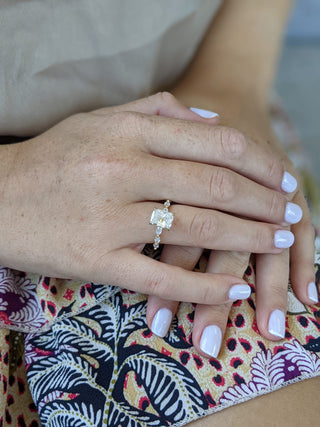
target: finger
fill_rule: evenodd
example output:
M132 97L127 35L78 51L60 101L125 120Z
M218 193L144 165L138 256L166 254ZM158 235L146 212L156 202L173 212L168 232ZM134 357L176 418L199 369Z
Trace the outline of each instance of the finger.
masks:
M192 337L193 343L198 352L204 356L208 357L217 357L220 351L223 335L224 337L228 317L232 304L230 301L229 303L218 305L210 305L198 304L195 311L194 323ZM224 272L242 277L248 265L250 255L248 253L216 251L211 253L207 269L207 272L216 273ZM237 288L237 292L232 295L232 300L241 299L245 299L249 297L251 292L249 285L244 285L240 288Z
M266 186L280 191L291 192L296 189L297 181L292 175L285 171L282 161L273 154L272 150L265 146L258 145L235 129L219 126L213 126L203 123L193 123L164 117L144 116L136 116L138 130L143 128L144 132L137 135L144 141L145 147L151 153L160 157L187 160L227 167L248 177Z
M285 248L291 246L294 240L294 236L290 231L283 229L276 225L246 220L217 211L206 209L201 209L189 206L175 205L169 208L174 218L170 232L166 230L161 234L161 242L165 244L170 244L182 246L200 247L211 249L242 251L256 253L279 253ZM163 205L157 205L150 203L141 203L130 206L130 217L137 219L131 223L136 225L130 229L126 237L132 240L128 243L135 244L145 242L151 243L153 241L157 227L148 225L150 219L149 215L153 212L153 208L163 209ZM156 211L154 220L157 224L157 215L163 216L159 211ZM165 222L162 222L162 226L165 226Z
M285 250L283 253L276 255L256 255L256 314L257 324L261 334L265 337L271 340L279 340L285 337L285 326L287 306L288 279L289 277L289 250Z
M151 331L155 334L161 337L166 336L171 324L173 316L176 312L179 304L178 301L172 301L151 295L148 298L146 318L147 318L147 323ZM161 255L161 262L172 265L178 266L186 270L193 270L203 250L199 248L193 248L174 246L165 246Z
M167 198L179 203L218 209L244 216L274 223L284 223L291 224L299 222L302 216L302 209L296 204L289 202L287 196L279 192L265 187L228 169L224 168L182 161L154 158L146 160L145 174L140 177L139 187L139 194L132 189L132 194L143 200L153 200L156 196L158 201Z
M311 220L308 207L301 191L298 191L294 197L294 201L299 203L303 209L304 215L303 219L299 225L292 227L296 239L290 253L291 258L290 275L290 281L295 294L300 301L308 305L318 303L318 291L315 282L315 271L314 267L315 247L315 232Z
M216 304L225 303L230 301L229 294L233 287L247 284L243 280L231 275L202 273L191 272L179 267L156 261L141 254L136 253L133 249L125 248L108 255L108 264L113 265L112 275L109 284L127 288L142 293L149 295L155 295L167 300L199 303ZM104 283L103 273L107 268L101 260L101 265L96 267L94 281L98 283ZM82 275L85 279L85 270Z
M192 108L190 109L180 102L175 96L168 92L159 92L159 93L128 103L119 106L102 108L92 112L92 114L105 116L106 114L129 111L141 113L149 115L156 115L169 117L178 119L202 122L212 125L219 123L219 116L217 113L197 108Z

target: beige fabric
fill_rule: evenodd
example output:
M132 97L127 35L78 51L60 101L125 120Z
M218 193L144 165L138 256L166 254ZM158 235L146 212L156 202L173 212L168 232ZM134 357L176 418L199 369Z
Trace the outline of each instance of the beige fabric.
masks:
M102 106L120 104L143 96L156 90L165 88L177 79L191 59L206 29L219 5L221 0L40 0L0 0L0 135L33 135L42 131L74 112L85 111Z

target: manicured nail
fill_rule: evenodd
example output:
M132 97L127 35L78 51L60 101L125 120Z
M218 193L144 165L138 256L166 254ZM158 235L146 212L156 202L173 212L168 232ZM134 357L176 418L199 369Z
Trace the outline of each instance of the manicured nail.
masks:
M249 285L243 284L239 284L231 287L229 291L229 299L234 300L246 299L250 296L251 292L251 289Z
M282 249L291 247L293 245L294 241L294 237L293 233L287 230L279 230L275 232L274 240L274 244L276 248L282 248Z
M282 338L284 338L285 334L285 315L281 310L277 309L272 312L269 319L269 323L268 327L269 333L270 333L275 336Z
M202 334L200 342L200 348L203 352L212 357L217 357L219 353L221 345L222 338L222 334L220 329L218 326L214 325L210 325L205 328Z
M302 210L299 205L298 205L294 203L288 202L286 206L285 217L285 221L289 224L294 224L298 223L301 219L303 214Z
M211 111L202 109L196 108L191 107L190 110L200 116L204 118L208 118L209 119L214 118L219 116L220 115L216 113Z
M294 192L297 187L297 181L290 173L286 172L285 172L283 176L283 178L281 186L282 190L288 193Z
M308 286L308 295L309 299L310 299L316 303L320 302L319 301L317 288L315 283L314 282L310 282Z
M162 308L160 309L159 309L154 317L151 328L151 331L156 335L160 337L162 337L166 336L170 327L172 320L172 311L166 308Z

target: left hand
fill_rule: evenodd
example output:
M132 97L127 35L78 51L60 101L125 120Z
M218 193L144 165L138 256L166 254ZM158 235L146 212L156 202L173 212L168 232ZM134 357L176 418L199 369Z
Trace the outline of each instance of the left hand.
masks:
M297 190L288 197L303 209L303 217L300 222L290 227L295 235L295 243L291 249L290 256L291 263L289 266L289 250L285 250L280 254L262 254L256 255L256 312L257 324L262 335L271 340L278 340L283 338L285 333L285 316L287 304L287 291L289 275L294 292L298 299L305 304L315 304L317 300L317 292L314 282L314 229L311 222L309 211L300 183ZM197 305L195 312L193 331L193 343L198 352L207 357L217 357L219 352L229 313L232 303L218 305ZM234 120L228 118L227 125L232 125L255 140L256 143L263 145L269 144L270 148L282 159L287 170L298 179L298 175L287 156L278 144L271 128L268 114L250 109L250 113ZM150 329L161 336L165 336L170 326L171 320L177 309L179 303L162 299L151 295L148 300L147 321ZM227 273L242 277L248 265L250 254L243 252L212 251L207 268L207 272L214 273ZM173 246L165 246L163 250L161 260L166 263L181 266L186 269L193 269L202 253L202 248L185 248Z

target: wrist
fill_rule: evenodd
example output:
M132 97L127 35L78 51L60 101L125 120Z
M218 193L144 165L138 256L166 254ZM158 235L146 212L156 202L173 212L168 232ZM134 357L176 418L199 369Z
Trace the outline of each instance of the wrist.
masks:
M267 99L261 99L256 93L249 93L245 94L239 90L216 90L210 89L206 91L202 91L189 85L177 85L171 92L182 102L189 107L196 107L205 109L216 112L220 115L220 124L225 126L234 127L240 130L249 130L241 128L246 128L253 124L255 128L258 123L261 128L267 129L270 128L269 103Z

